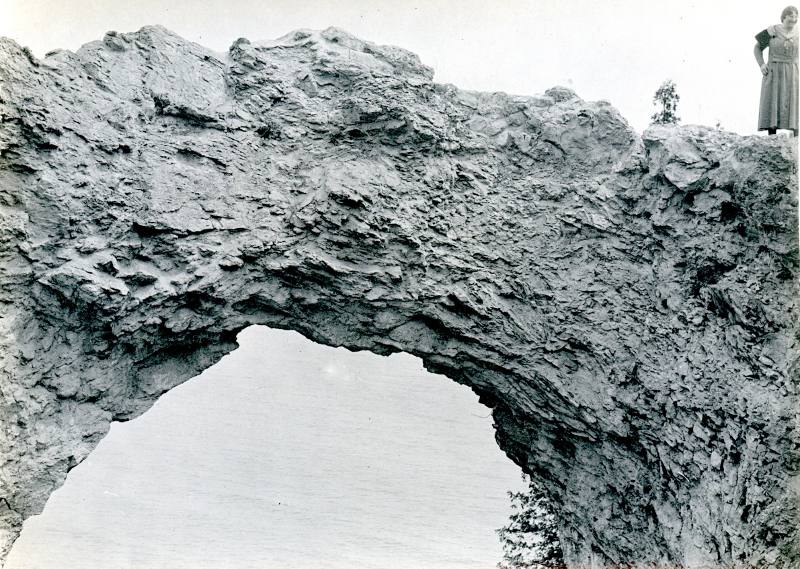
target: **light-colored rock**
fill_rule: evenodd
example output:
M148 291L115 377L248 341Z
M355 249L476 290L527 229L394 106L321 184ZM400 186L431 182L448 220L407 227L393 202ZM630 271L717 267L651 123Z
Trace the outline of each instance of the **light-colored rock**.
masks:
M563 87L534 98L470 92L432 82L432 71L406 50L363 42L339 30L297 31L268 44L238 40L224 56L156 27L148 27L35 60L10 40L0 40L0 425L0 550L7 552L25 518L40 512L48 496L108 431L110 421L125 421L146 411L159 395L203 370L235 347L235 333L252 323L297 330L319 343L384 354L400 350L420 356L428 368L470 386L494 412L499 446L547 488L560 512L562 541L569 564L650 563L669 565L797 567L798 555L797 245L796 148L786 139L739 136L703 127L657 127L639 137L608 103L587 103Z

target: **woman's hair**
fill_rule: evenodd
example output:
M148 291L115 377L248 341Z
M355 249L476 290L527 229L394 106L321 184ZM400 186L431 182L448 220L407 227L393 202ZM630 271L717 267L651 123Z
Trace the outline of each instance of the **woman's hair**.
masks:
M796 16L798 15L798 9L794 6L786 6L788 7L784 8L781 14L781 23L788 15L793 14Z

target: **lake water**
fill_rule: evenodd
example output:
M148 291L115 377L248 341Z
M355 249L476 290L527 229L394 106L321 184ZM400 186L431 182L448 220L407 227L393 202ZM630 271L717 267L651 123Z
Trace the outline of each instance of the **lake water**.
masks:
M505 491L523 489L520 471L496 446L489 412L469 389L423 370L420 360L403 353L385 357L316 345L296 333L251 326L239 336L241 347L204 373L163 396L151 410L132 422L116 424L91 456L71 472L64 486L52 495L42 515L28 520L9 558L6 569L260 569L267 568L362 569L493 568L502 556L495 530L506 523L511 508Z

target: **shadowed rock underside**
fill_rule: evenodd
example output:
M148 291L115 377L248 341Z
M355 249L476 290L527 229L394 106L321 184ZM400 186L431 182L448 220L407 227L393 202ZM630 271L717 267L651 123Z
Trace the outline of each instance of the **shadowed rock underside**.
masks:
M226 54L217 54L158 27L149 27L36 59L10 40L0 40L0 416L0 550L7 552L26 518L41 511L49 495L106 434L111 421L126 421L146 411L162 393L197 374L234 348L237 332L252 324L297 330L318 343L386 354L401 350L421 357L427 368L471 387L493 411L499 447L546 488L558 510L563 551L570 566L640 565L789 568L800 562L798 526L798 337L796 149L792 140L737 135L703 127L657 127L639 137L607 102L585 102L565 88L530 97L464 91L432 82L433 73L408 51L364 42L340 30L298 31L272 42L237 41Z

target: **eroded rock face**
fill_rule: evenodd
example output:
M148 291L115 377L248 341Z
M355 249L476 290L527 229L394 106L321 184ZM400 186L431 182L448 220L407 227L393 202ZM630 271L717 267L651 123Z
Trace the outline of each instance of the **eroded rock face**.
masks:
M384 354L400 350L420 356L428 368L472 387L494 411L498 442L509 456L548 488L561 513L561 536L570 565L649 564L790 567L798 563L797 222L795 146L784 138L743 137L702 127L654 128L639 137L609 104L585 102L563 87L534 98L470 92L432 82L432 71L406 50L365 43L339 30L299 31L267 44L239 40L222 56L154 26L34 60L10 40L0 40L0 298L3 308L0 360L0 543L6 552L25 518L40 512L48 496L104 436L110 423L142 414L165 391L197 374L235 346L235 333L252 323L297 330L319 343Z

